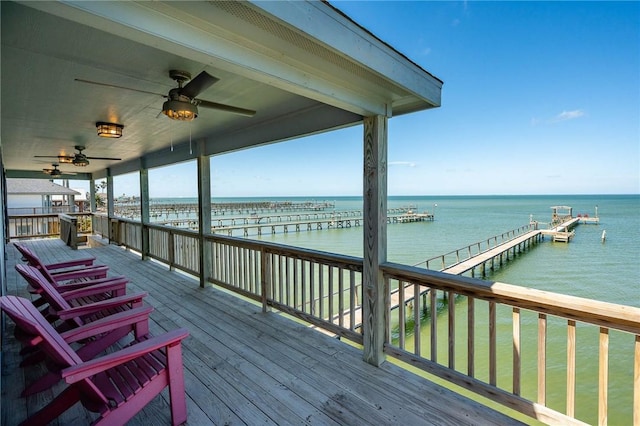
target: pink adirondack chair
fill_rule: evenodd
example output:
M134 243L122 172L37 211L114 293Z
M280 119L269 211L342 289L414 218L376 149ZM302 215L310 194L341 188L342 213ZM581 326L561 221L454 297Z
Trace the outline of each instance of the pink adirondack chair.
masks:
M51 287L58 293L62 295L70 294L64 297L70 300L74 300L73 304L77 305L80 304L93 303L108 298L125 295L126 291L126 285L129 281L126 277L122 276L98 279L60 285L47 279L41 270L29 265L19 264L14 267L25 279L28 285L27 289L32 294L42 296L33 303L39 307L49 302L46 296L42 294L44 290L42 283L46 282L50 284L47 288Z
M23 425L46 425L76 403L81 402L86 409L100 414L93 424L98 425L121 425L127 422L167 386L169 390L172 425L179 425L187 421L181 341L189 335L187 329L178 329L130 346L116 352L85 362L53 328L27 299L11 296L2 296L0 300L0 307L24 333L31 335L46 354L50 364L57 365L60 376L69 385L46 406L26 420Z
M45 277L51 281L61 284L65 281L92 278L96 279L101 278L106 278L108 270L108 266L104 265L93 265L93 260L87 265L88 260L84 260L80 259L76 261L70 261L46 265L42 261L32 250L25 246L18 243L13 243L26 260L29 265L40 269ZM81 266L78 268L72 268L75 266Z
M143 306L143 299L148 293L141 292L124 296L124 286L126 282L107 283L70 291L63 294L58 293L54 287L43 278L39 270L27 265L16 265L16 270L32 285L39 288L43 299L47 301L49 305L45 312L47 321L54 324L56 331L63 333L70 330L75 330L86 325L117 314L133 310L138 313L146 312ZM78 350L79 356L84 360L92 358L133 331L137 340L147 336L149 332L147 321L137 322L134 327L114 327L105 331L100 336L91 336L90 340L83 340L84 346ZM16 338L23 342L24 347L20 354L27 355L20 366L31 365L43 360L42 352L34 350L34 346L29 339L17 334ZM22 395L28 395L43 390L56 383L57 379L45 376L38 381L24 390ZM84 303L88 298L98 294L102 296L94 303ZM74 341L78 341L77 334L71 333L68 336L76 336ZM147 317L151 309L146 307ZM108 298L103 296L112 293Z
M48 264L44 266L50 270L70 268L81 266L85 267L92 266L98 266L94 264L96 258L92 256L84 257L79 259L75 259L63 262ZM18 242L14 242L14 245L24 258L21 259L28 262L30 256L37 257L34 252L30 248L23 244Z
M48 304L45 313L49 321L55 323L57 331L62 332L72 329L111 314L117 313L143 305L143 298L147 295L146 291L125 295L125 288L126 282L118 281L80 288L60 294L55 287L44 278L38 269L27 265L15 265L16 270L28 281L30 285L37 289ZM100 296L91 303L86 303L88 299L96 295Z

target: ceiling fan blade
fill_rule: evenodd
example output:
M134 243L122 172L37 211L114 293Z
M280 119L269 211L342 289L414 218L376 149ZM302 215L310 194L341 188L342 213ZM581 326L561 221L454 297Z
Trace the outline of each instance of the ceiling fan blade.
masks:
M62 155L35 155L34 158L58 158L58 159L62 158L71 160L75 158L74 156Z
M122 86L111 84L92 81L77 78L73 80L83 83L97 85L105 87L121 89L139 92L139 93L143 93L148 94L160 96L166 98L167 96L166 94L162 94L154 92L148 91Z
M185 86L180 90L180 94L192 99L199 95L200 93L208 88L219 80L218 78L212 76L206 72L202 71Z
M227 105L199 99L194 99L197 101L197 105L206 108L224 111L245 116L249 117L253 117L256 113L256 111Z
M121 161L121 159L119 158L98 157L96 157L86 156L85 158L89 160L108 160Z

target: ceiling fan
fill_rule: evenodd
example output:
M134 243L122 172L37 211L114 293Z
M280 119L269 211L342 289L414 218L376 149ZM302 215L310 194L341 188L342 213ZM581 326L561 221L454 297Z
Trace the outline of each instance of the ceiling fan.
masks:
M47 174L53 177L57 177L65 175L76 175L76 173L70 172L64 172L58 169L59 165L60 164L54 163L52 163L52 169L48 169L48 168L43 169L43 173Z
M70 163L76 166L84 167L90 164L90 160L109 160L120 161L120 158L98 157L88 157L82 152L86 147L77 145L74 148L79 152L74 155L65 155L49 156L37 155L33 157L40 158L57 158L60 163Z
M170 118L183 121L190 121L194 119L198 116L198 106L210 109L223 111L250 117L254 116L256 111L218 103L197 98L199 94L218 81L219 79L203 71L192 79L189 72L178 70L169 70L169 76L178 83L178 87L171 89L168 94L164 94L111 84L92 81L76 78L75 81L108 87L135 91L160 96L168 100L163 103L162 112Z

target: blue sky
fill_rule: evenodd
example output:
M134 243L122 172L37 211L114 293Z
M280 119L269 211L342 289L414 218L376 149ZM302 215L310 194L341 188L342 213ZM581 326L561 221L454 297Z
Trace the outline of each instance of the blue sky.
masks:
M336 7L444 82L441 108L394 118L389 120L389 195L562 194L640 193L640 2L407 2L333 1ZM362 195L362 127L352 128L212 158L212 193L213 197ZM195 166L192 162L150 175L151 197L196 196ZM137 178L116 178L115 194L130 193L137 184Z

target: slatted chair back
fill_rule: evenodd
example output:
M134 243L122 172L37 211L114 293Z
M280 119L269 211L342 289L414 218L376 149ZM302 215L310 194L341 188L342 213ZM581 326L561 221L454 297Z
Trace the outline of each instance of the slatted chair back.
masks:
M61 375L69 385L46 406L24 422L26 424L47 424L80 400L87 409L100 414L93 424L101 425L124 424L161 392L165 387L169 387L172 424L177 425L186 422L187 418L181 348L181 341L188 336L188 332L182 328L128 347L121 350L90 361L84 362L51 326L29 300L13 296L1 296L0 307L23 331L41 339L39 344L51 362L58 363L62 368Z
M46 279L51 283L55 284L61 281L70 280L80 278L103 278L107 276L108 267L104 265L92 265L93 258L82 259L75 261L65 262L52 265L58 268L66 268L76 266L80 266L82 268L57 272L52 271L51 265L47 265L29 248L24 245L15 242L14 245L19 251L30 266L38 268Z
M42 275L42 271L32 266L22 264L18 264L14 266L21 276L26 279L30 287L31 287L41 294L49 304L50 308L54 313L70 309L72 307L62 296L46 278ZM75 326L80 326L84 323L77 317L69 319L71 320Z

